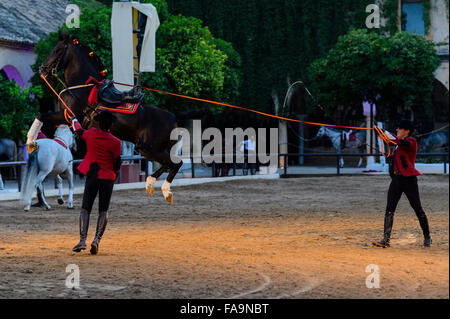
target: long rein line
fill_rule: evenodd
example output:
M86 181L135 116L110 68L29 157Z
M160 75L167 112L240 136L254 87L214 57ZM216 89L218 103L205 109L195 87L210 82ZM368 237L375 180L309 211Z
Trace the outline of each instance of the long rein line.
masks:
M345 128L357 130L375 130L379 137L383 142L387 144L388 155L386 156L384 150L384 144L381 151L384 157L389 157L391 153L389 145L392 144L396 145L396 142L390 140L384 131L377 126L372 127L374 128L348 126L328 124L323 123L303 121L275 115L266 113L243 107L225 103L203 99L192 97L174 93L167 92L142 86L138 86L139 88L150 91L159 93L178 97L212 104L220 105L232 108L239 109L255 113L261 115L287 121L300 123L318 126L333 127L338 128ZM113 81L113 83L129 87L135 87L134 85Z
M140 86L138 87L146 90L160 93L164 94L197 101L213 104L220 105L232 108L239 109L251 112L268 117L276 118L282 120L293 122L302 123L311 125L320 126L352 129L359 130L375 130L382 141L386 143L389 151L388 155L386 156L384 152L384 144L382 150L382 154L386 157L389 157L391 153L390 149L389 144L396 144L394 141L390 140L384 131L377 126L372 127L374 128L358 127L337 125L313 122L303 121L284 117L266 113L247 108L225 103L203 99L182 95L163 91ZM70 125L70 118L69 113L74 117L76 116L71 109L51 85L43 74L40 76L62 103L65 108L64 115L66 120ZM131 87L135 87L132 85L118 82L114 81L113 83L121 85ZM70 92L70 87L65 89Z

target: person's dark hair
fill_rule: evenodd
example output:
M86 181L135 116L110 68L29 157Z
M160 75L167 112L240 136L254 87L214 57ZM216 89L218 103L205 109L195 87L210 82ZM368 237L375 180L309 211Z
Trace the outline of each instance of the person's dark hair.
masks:
M414 125L411 121L404 119L398 123L397 128L408 130L409 130L409 135L407 136L411 136L414 130Z
M94 119L95 121L99 122L99 126L101 130L106 131L108 131L111 127L116 121L116 117L111 113L107 111L103 111L103 112L95 116Z

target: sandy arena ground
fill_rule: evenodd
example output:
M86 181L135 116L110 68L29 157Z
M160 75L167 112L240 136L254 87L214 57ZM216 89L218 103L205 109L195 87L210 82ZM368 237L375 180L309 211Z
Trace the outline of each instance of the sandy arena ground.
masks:
M154 198L149 198L143 190L114 192L110 220L97 257L87 251L77 255L70 250L78 241L78 216L81 197L75 196L77 209L73 211L58 207L54 198L49 199L54 211L35 210L26 214L18 202L0 202L0 298L449 298L449 176L426 176L419 179L422 202L430 220L433 242L432 249L422 249L422 235L416 217L404 196L400 202L394 224L392 249L372 248L371 241L381 238L387 187L389 176L356 176L229 182L174 188L175 202L172 207L165 203L159 189ZM73 290L65 288L66 267L75 263L80 269L81 289ZM380 271L380 289L366 288L366 266L377 264ZM92 214L88 241L94 237L97 214L96 208Z

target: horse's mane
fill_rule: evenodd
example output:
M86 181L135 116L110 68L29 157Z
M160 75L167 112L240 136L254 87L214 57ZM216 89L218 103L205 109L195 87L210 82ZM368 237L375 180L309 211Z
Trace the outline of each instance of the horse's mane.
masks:
M95 63L96 63L100 70L101 71L105 69L105 68L101 60L97 54L96 54L92 48L87 45L80 43L78 43L78 46L82 48L86 53L88 58L93 58ZM93 52L93 56L91 57L89 56L90 52Z

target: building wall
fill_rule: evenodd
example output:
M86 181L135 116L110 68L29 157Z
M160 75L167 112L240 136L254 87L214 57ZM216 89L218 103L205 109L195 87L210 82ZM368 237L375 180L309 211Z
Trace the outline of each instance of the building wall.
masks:
M446 59L443 60L439 68L435 73L436 78L449 90L449 62L448 58L449 50L449 25L448 10L446 5L445 0L432 0L431 13L431 23L430 34L432 38L433 42L438 43L445 42L448 44L437 46L437 50L440 55L446 55Z
M435 72L435 76L437 80L439 80L449 91L449 61L443 61L439 67Z
M449 42L449 20L447 15L448 13L445 2L445 0L432 0L431 13L431 32L433 37L433 41L437 43L438 42ZM448 43L446 46L448 50Z
M22 82L17 81L22 87L26 87L31 85L30 80L33 74L31 67L35 62L36 56L31 48L16 48L0 46L0 70L7 66L12 66L17 70L20 75ZM8 67L4 69L8 74L8 71L12 69Z

